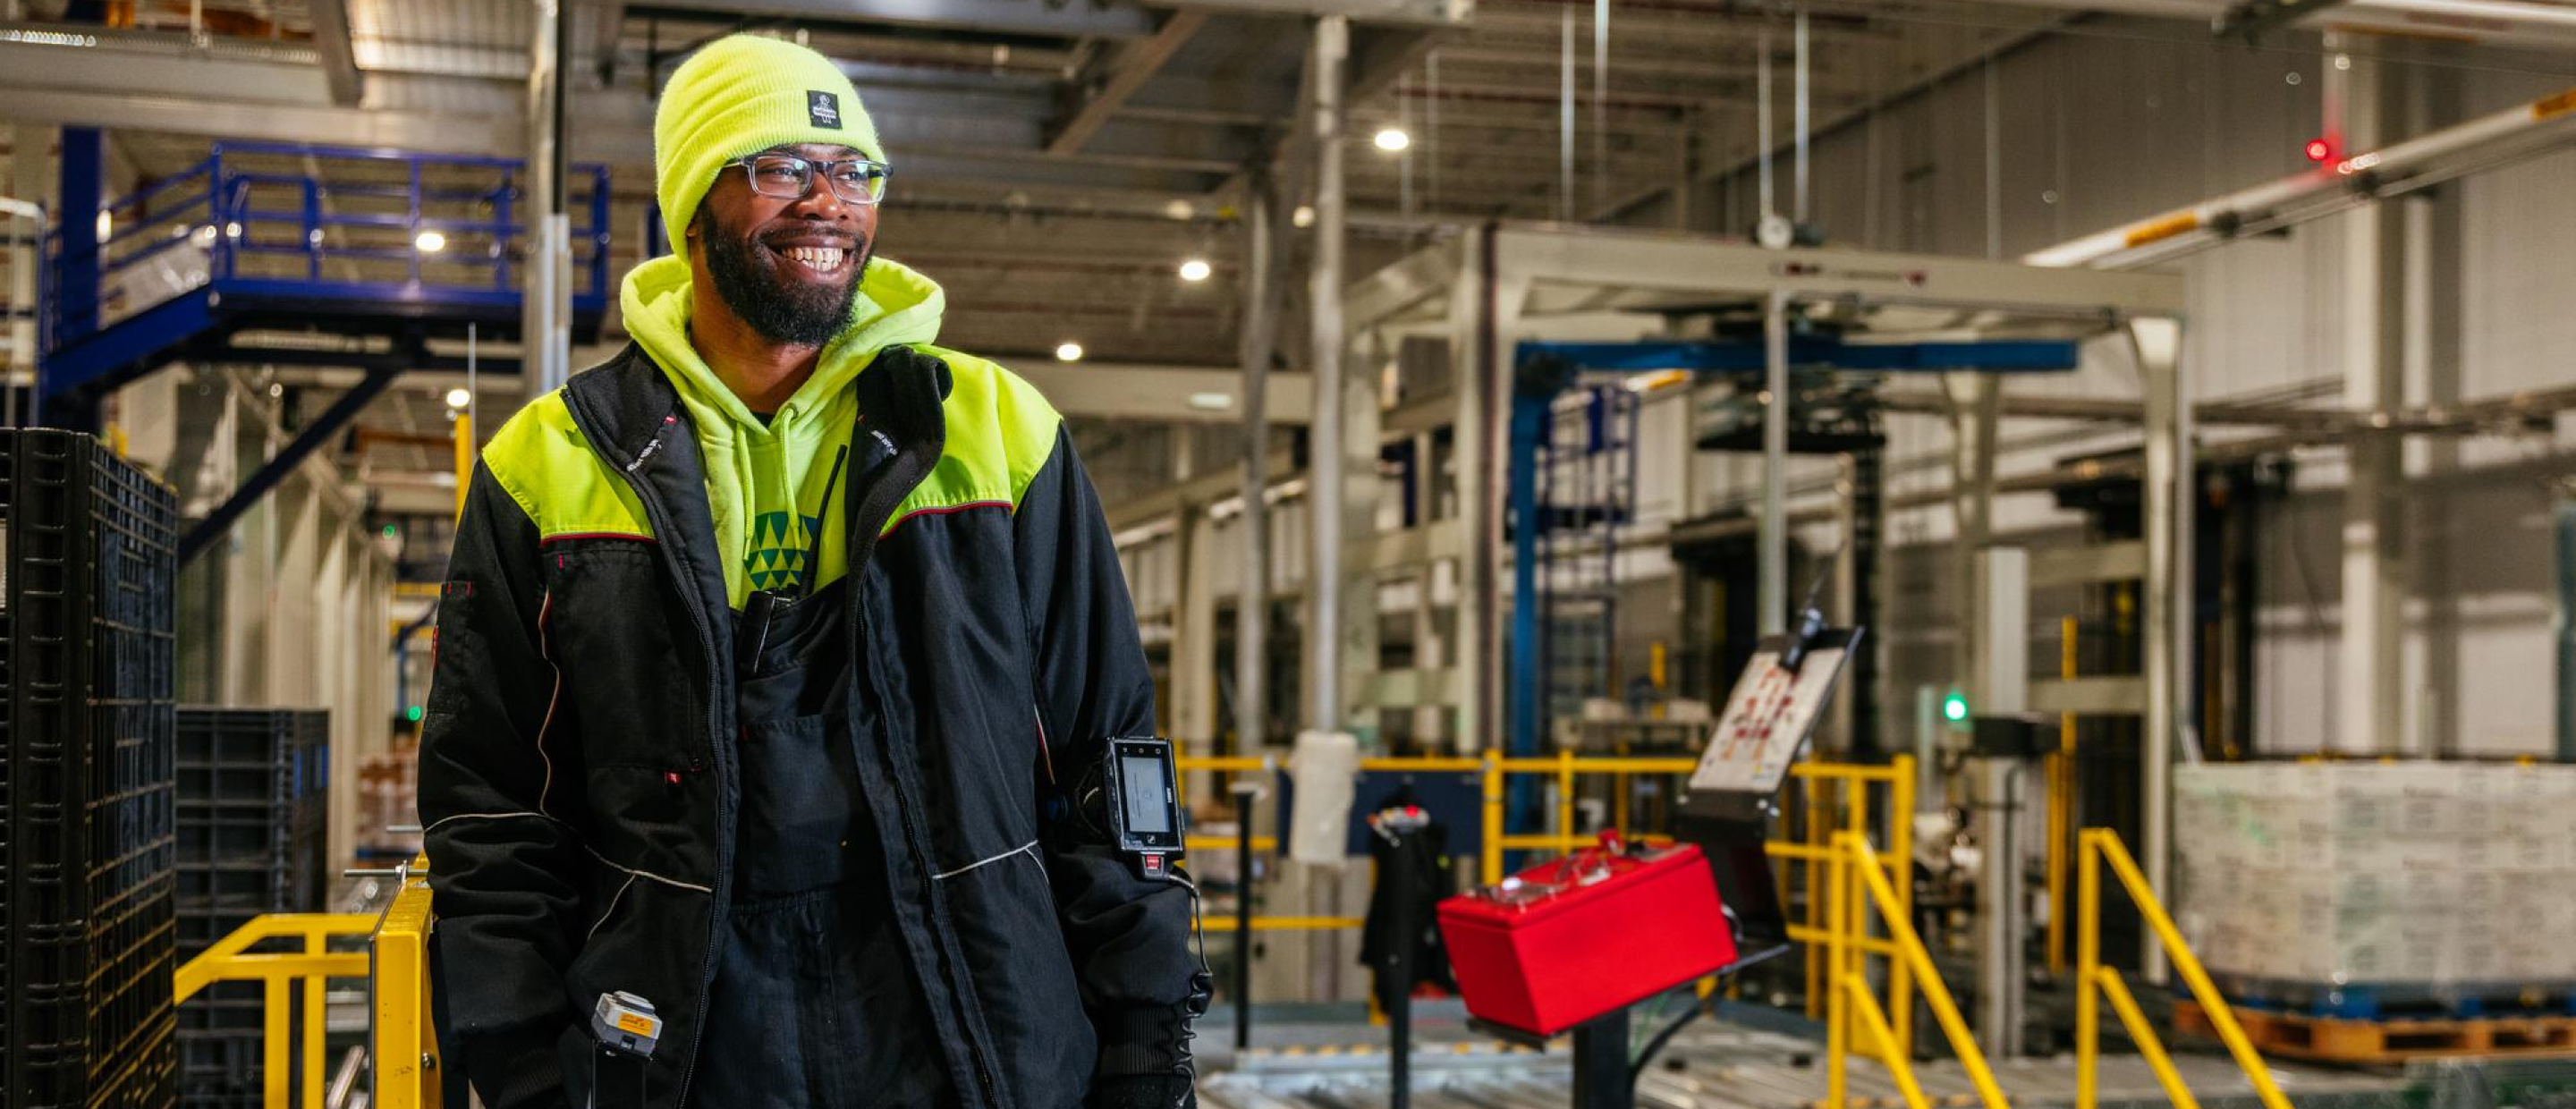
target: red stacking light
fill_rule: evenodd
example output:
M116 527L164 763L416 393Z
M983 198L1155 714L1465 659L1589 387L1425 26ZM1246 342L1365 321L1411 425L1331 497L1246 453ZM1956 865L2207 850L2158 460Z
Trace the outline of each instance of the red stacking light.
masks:
M2308 160L2315 163L2325 163L2333 158L2333 146L2325 139L2321 137L2308 140L2304 147L2304 153Z
M1467 1009L1481 1019L1545 1037L1732 965L1737 949L1710 868L1697 845L1622 851L1605 832L1605 845L1524 870L1503 885L1447 899L1438 906L1439 923Z

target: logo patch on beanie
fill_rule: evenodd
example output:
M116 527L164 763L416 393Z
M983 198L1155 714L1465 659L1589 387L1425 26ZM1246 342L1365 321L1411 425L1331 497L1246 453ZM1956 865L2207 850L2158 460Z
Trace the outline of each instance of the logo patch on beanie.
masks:
M837 94L828 91L808 90L808 107L810 123L816 127L836 130L843 129Z

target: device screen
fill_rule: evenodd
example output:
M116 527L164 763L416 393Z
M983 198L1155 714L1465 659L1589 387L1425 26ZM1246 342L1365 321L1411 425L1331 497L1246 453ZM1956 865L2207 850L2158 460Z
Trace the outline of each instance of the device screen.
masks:
M1173 830L1165 803L1168 788L1160 760L1155 758L1122 757L1120 761L1122 793L1125 801L1128 828L1131 832L1146 834L1167 834Z

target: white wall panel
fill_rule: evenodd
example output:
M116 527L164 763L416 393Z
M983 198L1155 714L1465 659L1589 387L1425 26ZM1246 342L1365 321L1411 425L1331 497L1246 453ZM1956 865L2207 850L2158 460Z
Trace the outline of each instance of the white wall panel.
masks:
M2004 251L2013 255L2308 168L2299 148L2322 130L2318 98L2329 62L2314 36L2292 36L2252 48L2214 43L2176 25L2097 19L2008 54L1994 64ZM2541 753L2552 745L2549 493L2536 478L2564 463L2477 478L2477 469L2567 449L2565 434L2415 448L2408 520L2417 581L2407 613L2405 731L2465 753ZM2457 338L2430 348L2442 365L2418 376L2410 400L2449 377L2466 399L2575 383L2576 313L2566 310L2565 289L2576 285L2576 206L2568 203L2576 150L2493 170L2448 187L2457 200L2456 240L2457 289L2436 280L2430 295L2457 298ZM1979 256L1987 252L1987 75L1975 68L1815 139L1818 220L1832 242ZM2190 286L2185 355L2194 398L2339 396L2344 353L2338 290L2342 220L2327 218L2282 236L2250 238L2178 263ZM2333 662L2339 626L2340 457L2324 450L2302 454L2302 494L2263 530L2256 690L2258 743L2278 752L2312 749L2340 726ZM1947 621L1946 506L1892 514L1888 541L1917 547L1889 558L1891 683L1911 667L1938 666ZM2403 55L2384 60L2417 90L2411 132L2530 100L2569 83L2562 64L2502 56L2450 59ZM2070 455L2134 444L2135 428L2089 429L2007 420L2001 473L2025 472ZM1950 433L1941 417L1890 417L1891 494L1944 490L1948 467L1907 464L1946 456ZM2091 344L2079 373L2011 382L2014 394L2136 398L2128 354L2116 341ZM1691 509L1746 502L1759 477L1749 455L1694 458ZM1702 190L1701 228L1740 232L1752 219L1752 176L1741 172ZM2019 496L1997 504L2001 532L2062 531L2073 521L2042 497ZM2427 466L2469 466L2468 476L2429 478ZM2210 439L2245 435L2241 429L2207 429ZM1777 170L1786 208L1788 167Z

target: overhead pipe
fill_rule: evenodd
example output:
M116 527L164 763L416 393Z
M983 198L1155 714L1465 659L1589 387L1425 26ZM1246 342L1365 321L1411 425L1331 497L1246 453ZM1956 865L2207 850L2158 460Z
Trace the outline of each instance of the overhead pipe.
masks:
M1810 157L1811 135L1810 87L1811 81L1810 28L1808 11L1802 6L1795 15L1793 113L1794 121L1793 220L1801 229L1812 223Z
M1772 151L1771 50L1768 26L1757 36L1757 112L1758 186L1760 209L1757 220L1767 220L1778 214L1774 193Z
M2552 95L2297 174L2027 254L2022 261L2035 266L2130 268L2206 249L2245 234L2281 229L2338 212L2358 204L2412 192L2539 153L2576 138L2576 87Z
M2560 50L2576 49L2576 9L2526 0L2344 0L2297 19L2292 26L2310 30L2332 29L2364 33L2380 37L2409 38L2478 45ZM2235 0L2001 0L2022 7L2194 20L2216 30Z

